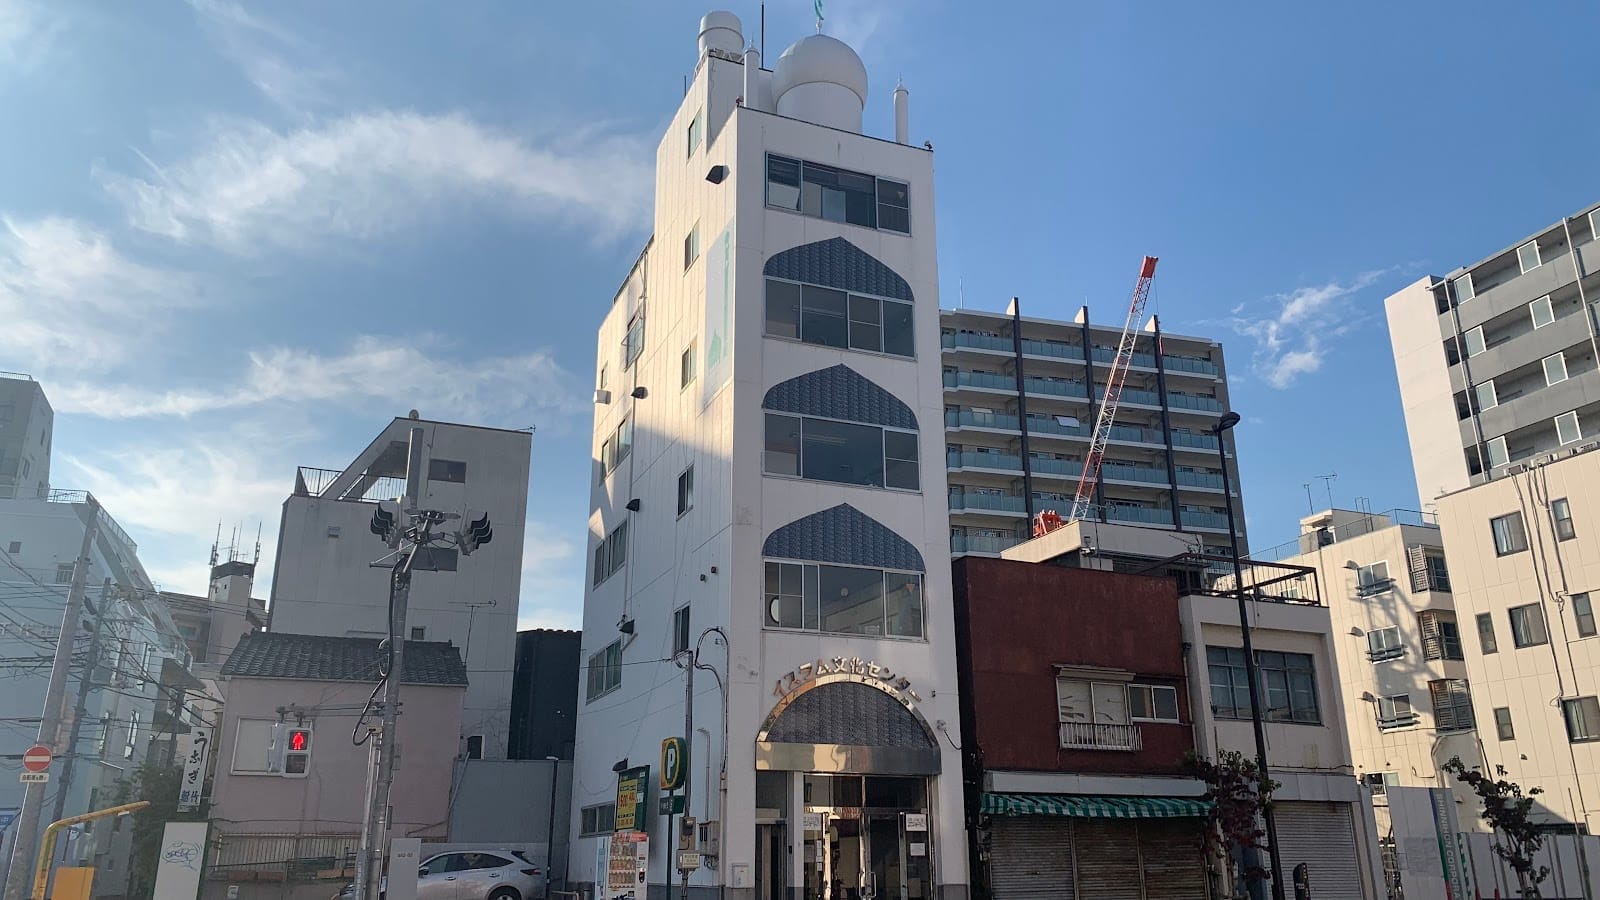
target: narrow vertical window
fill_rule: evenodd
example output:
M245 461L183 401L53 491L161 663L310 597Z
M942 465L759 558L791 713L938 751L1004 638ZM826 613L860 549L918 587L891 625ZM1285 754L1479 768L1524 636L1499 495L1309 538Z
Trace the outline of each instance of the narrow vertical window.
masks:
M1517 255L1521 272L1526 273L1540 266L1542 262L1537 241L1530 241L1517 248Z
M1533 327L1537 329L1551 324L1555 319L1549 294L1530 302L1528 306Z
M1474 298L1475 294L1471 273L1469 272L1453 280L1457 303L1464 303Z
M1563 445L1574 443L1581 440L1583 436L1577 411L1573 410L1556 417L1554 421L1559 443Z

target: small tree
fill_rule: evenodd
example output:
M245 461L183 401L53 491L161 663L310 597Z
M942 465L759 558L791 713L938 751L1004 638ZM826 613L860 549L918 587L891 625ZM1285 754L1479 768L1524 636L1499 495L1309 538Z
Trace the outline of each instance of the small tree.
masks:
M1529 819L1535 796L1544 792L1537 786L1525 791L1517 784L1505 779L1506 770L1500 766L1495 767L1498 780L1489 778L1476 768L1468 768L1459 757L1454 757L1441 768L1474 790L1482 804L1482 818L1506 839L1494 846L1494 852L1509 864L1518 878L1520 896L1538 898L1541 894L1538 886L1550 873L1549 866L1537 866L1534 857L1543 846L1543 834Z
M1271 793L1279 786L1275 781L1262 781L1257 764L1239 751L1226 750L1213 762L1191 753L1185 757L1186 769L1208 787L1202 798L1212 803L1205 835L1205 851L1221 856L1235 881L1256 882L1270 877L1270 871L1258 863L1247 865L1242 872L1236 870L1231 849L1236 848L1266 851L1265 832L1261 825L1263 813L1270 801Z
M176 810L182 767L173 765L165 765L147 760L118 782L114 802L119 804L142 800L150 801L151 805L131 818L131 849L128 863L129 873L128 896L132 898L151 898L154 889L155 873L165 826L171 820L184 818Z

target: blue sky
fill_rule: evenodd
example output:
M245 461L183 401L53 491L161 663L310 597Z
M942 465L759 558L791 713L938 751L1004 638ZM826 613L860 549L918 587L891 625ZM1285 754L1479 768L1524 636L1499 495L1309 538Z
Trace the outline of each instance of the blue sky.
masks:
M34 373L58 407L55 485L92 489L137 540L152 576L175 590L201 591L215 526L266 526L265 560L295 465L343 466L390 417L417 406L426 416L513 427L536 424L522 612L524 624L576 625L582 598L594 328L648 232L653 147L680 97L704 6L674 2L184 2L114 3L0 0L0 368ZM1495 3L958 3L939 0L826 0L827 30L859 48L873 78L867 130L889 131L889 92L900 75L912 92L912 139L935 144L943 303L998 309L1017 294L1031 315L1068 317L1086 301L1097 319L1119 319L1143 253L1162 257L1153 304L1168 330L1222 338L1229 355L1252 540L1259 547L1293 536L1309 480L1322 507L1327 472L1336 504L1368 498L1374 509L1417 505L1382 316L1382 298L1415 278L1465 264L1597 199L1600 177L1600 6L1576 0L1518 6ZM809 0L769 3L767 58L811 29ZM759 7L734 6L754 35Z

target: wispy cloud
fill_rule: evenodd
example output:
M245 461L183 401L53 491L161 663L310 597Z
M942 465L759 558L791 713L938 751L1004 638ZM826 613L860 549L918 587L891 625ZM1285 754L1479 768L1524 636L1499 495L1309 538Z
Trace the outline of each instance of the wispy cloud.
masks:
M1392 269L1363 272L1350 282L1330 282L1272 296L1259 305L1239 304L1232 309L1231 325L1236 332L1253 339L1252 370L1270 386L1281 389L1289 387L1300 377L1320 371L1329 350L1331 340L1343 336L1371 318L1371 314L1354 308L1346 300L1375 283ZM1265 307L1266 314L1253 313L1257 306Z
M165 312L199 303L200 291L187 276L135 262L118 251L104 234L76 220L56 217L27 221L0 218L0 355L14 367L28 367L38 372L104 371L133 357L138 346L158 338Z
M319 56L297 35L285 27L249 12L232 0L188 0L202 26L219 51L236 65L250 82L268 99L286 110L298 111L327 101L327 86L337 79L336 73L319 65Z
M583 575L585 566L577 543L568 536L573 531L567 527L558 527L531 519L527 524L524 545L520 596L523 602L519 612L519 628L581 628L581 599L583 595Z
M101 168L96 173L104 187L123 204L134 227L179 241L209 243L243 255L283 247L314 250L330 238L367 239L408 228L467 200L495 205L528 218L573 222L602 235L620 234L648 216L653 155L641 137L582 131L543 147L480 124L464 114L432 115L406 111L383 111L351 116L292 131L278 131L256 122L237 122L219 129L194 157L162 167L153 180Z
M0 0L0 78L9 72L26 72L34 68L49 52L66 24L49 9L31 0Z
M548 414L564 416L583 410L577 379L558 365L548 351L452 362L439 356L451 347L443 340L426 336L414 343L375 336L360 336L344 351L329 355L296 348L273 348L251 353L248 368L235 386L223 388L180 389L157 392L135 385L65 384L52 388L56 409L114 419L177 417L284 402L302 407L310 403L357 405L386 404L402 413L409 406L473 420L489 419L517 427L532 423L504 421L507 416Z

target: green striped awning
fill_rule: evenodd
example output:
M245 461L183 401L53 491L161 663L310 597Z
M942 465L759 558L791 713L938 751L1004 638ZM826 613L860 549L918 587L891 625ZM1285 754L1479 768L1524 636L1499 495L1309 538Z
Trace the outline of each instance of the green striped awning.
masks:
M1164 797L1129 797L1046 794L983 793L980 812L993 815L1040 815L1101 818L1174 818L1207 816L1212 803L1198 798Z

